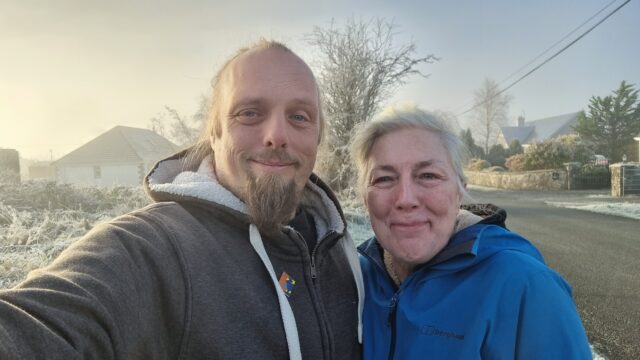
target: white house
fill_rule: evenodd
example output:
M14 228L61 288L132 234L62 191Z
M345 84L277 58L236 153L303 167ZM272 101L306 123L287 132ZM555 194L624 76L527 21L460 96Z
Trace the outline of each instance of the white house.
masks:
M56 180L61 183L69 183L81 185L111 186L116 185L141 185L144 176L157 161L172 154L178 150L177 146L165 138L150 130L121 126L116 126L54 162L56 173Z
M514 140L518 140L524 148L534 143L543 141L563 135L574 133L573 127L576 125L579 112L574 112L566 114L527 122L526 123L524 117L518 117L517 126L509 126L501 127L498 137L497 143L508 149L509 144Z

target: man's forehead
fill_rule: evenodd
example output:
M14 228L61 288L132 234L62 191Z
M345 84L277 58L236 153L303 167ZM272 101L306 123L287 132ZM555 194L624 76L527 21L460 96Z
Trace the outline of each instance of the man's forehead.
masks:
M230 65L229 73L233 78L240 79L247 76L269 79L275 77L289 75L295 75L315 83L315 78L312 72L306 63L295 54L285 50L274 48L266 49L252 49L238 56Z

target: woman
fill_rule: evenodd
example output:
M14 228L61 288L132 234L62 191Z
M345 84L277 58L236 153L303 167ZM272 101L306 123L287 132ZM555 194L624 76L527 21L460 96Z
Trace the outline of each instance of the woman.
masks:
M364 124L355 135L352 152L358 170L359 186L376 236L359 246L366 290L364 317L364 359L477 359L591 359L591 352L567 282L545 264L538 250L526 239L500 226L501 216L483 218L459 208L466 194L463 167L463 145L454 133L439 119L418 109L391 109L374 121Z

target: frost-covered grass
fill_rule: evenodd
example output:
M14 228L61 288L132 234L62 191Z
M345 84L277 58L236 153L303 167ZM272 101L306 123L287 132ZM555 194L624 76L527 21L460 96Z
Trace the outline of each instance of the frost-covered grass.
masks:
M147 204L148 200L140 187L123 187L101 188L94 187L80 188L69 185L59 185L49 182L29 182L18 184L10 183L0 183L0 288L11 287L26 277L28 272L46 265L57 257L59 253L97 224Z

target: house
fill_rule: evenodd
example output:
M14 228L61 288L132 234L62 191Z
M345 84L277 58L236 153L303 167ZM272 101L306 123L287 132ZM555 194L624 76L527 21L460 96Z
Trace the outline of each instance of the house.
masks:
M55 180L56 176L56 172L55 167L51 161L39 161L35 162L28 166L28 180Z
M534 143L539 142L558 137L563 135L575 133L573 128L576 124L579 111L567 114L526 122L523 116L518 117L517 122L517 126L509 126L501 127L498 136L497 143L508 149L510 143L514 140L518 140L523 147L525 148Z
M172 154L178 150L177 146L165 138L150 130L121 126L116 126L54 162L56 170L56 180L61 183L69 183L83 185L109 186L114 185L141 185L144 176L157 161Z

